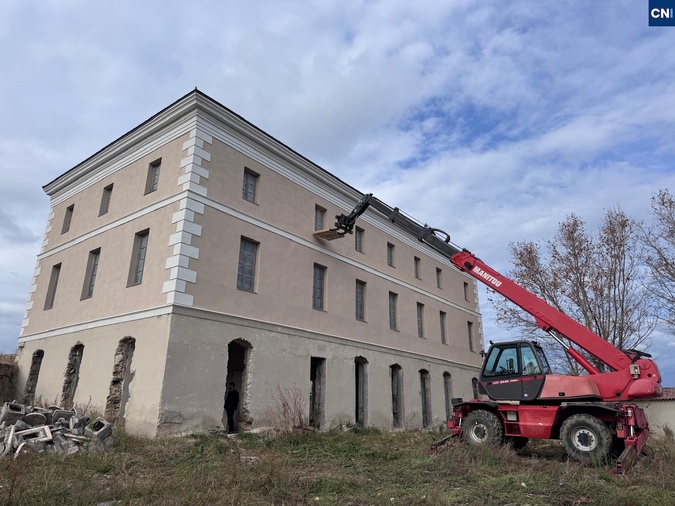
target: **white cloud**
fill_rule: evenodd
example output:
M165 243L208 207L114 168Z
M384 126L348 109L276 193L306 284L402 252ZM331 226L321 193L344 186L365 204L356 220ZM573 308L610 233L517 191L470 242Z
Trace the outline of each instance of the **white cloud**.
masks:
M20 301L25 301L49 206L40 187L196 87L353 186L376 195L433 226L446 229L458 243L471 249L502 272L509 269L506 247L510 241L547 239L568 214L575 211L593 227L606 208L619 206L634 217L645 217L651 193L666 186L675 189L672 134L675 124L675 73L674 30L648 28L645 3L623 0L598 5L578 0L568 2L428 1L414 3L388 0L223 2L209 1L90 2L75 0L36 3L8 0L0 3L0 108L8 120L0 124L0 169L5 177L0 190L0 275L0 318L3 322L0 348L13 348L23 314ZM486 333L500 333L483 298ZM675 364L666 377L675 384Z

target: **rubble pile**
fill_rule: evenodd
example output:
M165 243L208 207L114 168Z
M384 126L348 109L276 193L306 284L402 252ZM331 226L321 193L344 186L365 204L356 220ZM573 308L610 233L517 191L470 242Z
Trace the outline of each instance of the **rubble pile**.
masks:
M102 418L96 418L93 422L82 412L76 409L67 410L54 406L47 409L6 402L0 410L0 457L16 456L26 451L33 451L37 452L52 451L73 455L82 449L92 447L102 450L111 449L113 441L111 424Z

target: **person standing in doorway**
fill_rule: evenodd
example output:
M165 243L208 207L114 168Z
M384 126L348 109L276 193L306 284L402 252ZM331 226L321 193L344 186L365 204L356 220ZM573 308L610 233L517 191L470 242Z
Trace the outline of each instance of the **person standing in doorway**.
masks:
M227 414L228 428L228 433L235 433L234 415L238 407L239 401L239 394L235 388L235 383L231 381L228 385L225 397L224 404L224 408Z

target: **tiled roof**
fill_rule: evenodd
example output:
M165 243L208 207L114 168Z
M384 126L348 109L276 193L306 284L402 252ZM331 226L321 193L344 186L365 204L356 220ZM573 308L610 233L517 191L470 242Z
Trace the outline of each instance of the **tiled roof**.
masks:
M661 397L653 399L650 399L650 401L675 401L675 387L664 387L663 389L663 393Z

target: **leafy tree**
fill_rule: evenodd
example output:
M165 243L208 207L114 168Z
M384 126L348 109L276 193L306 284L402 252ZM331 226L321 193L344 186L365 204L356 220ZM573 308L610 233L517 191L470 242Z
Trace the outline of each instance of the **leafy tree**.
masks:
M506 275L556 308L584 325L598 335L620 349L631 349L649 346L649 337L655 326L652 292L643 285L640 270L644 264L638 224L619 210L607 210L596 236L588 234L583 219L573 214L560 224L554 238L545 242L545 255L539 244L530 241L511 243L509 249L514 269ZM489 298L497 313L497 321L509 329L521 332L524 338L537 340L549 346L548 357L558 371L570 374L581 374L584 370L561 349L560 345L539 329L531 316L502 297L493 293ZM606 369L593 357L588 357L600 370Z

